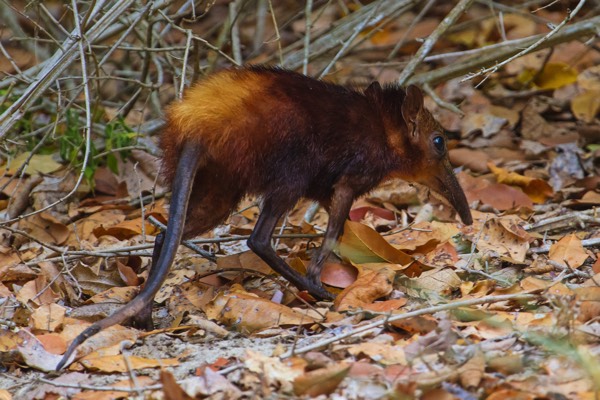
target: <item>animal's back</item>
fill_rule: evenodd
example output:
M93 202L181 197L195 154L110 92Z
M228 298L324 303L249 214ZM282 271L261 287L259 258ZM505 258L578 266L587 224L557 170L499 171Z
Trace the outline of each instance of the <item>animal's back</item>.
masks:
M260 67L225 70L208 77L187 91L183 101L174 103L167 111L167 126L161 138L167 181L172 180L181 146L199 144L216 170L220 171L222 180L235 179L235 187L246 193L270 194L274 190L294 191L289 196L327 197L335 178L344 172L344 161L356 156L370 139L370 131L381 130L379 140L383 140L383 128L374 126L374 113L364 95L353 90L319 81L290 71Z

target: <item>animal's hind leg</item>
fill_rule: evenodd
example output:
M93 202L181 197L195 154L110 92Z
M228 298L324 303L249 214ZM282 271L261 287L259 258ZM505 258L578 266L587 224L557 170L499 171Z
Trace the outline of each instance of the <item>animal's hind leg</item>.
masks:
M153 302L148 302L140 312L131 318L131 323L133 327L145 330L152 330L154 326L152 318L152 308ZM161 232L156 236L153 251L151 265L149 271L148 277L146 282L151 281L156 273L156 269L155 267L159 259L164 242L165 236L165 232Z
M190 201L186 215L183 237L188 238L201 234L213 228L226 219L229 214L239 201L239 197L234 192L226 190L217 190L218 186L208 182L202 181L200 176L195 182ZM153 302L149 302L138 314L131 318L131 325L139 329L150 330L154 328L152 317L152 310ZM160 256L163 246L165 236L165 232L161 232L156 237L152 257L152 262L146 282L152 282L156 270L155 266ZM212 187L212 191L203 193L201 189L210 188Z
M282 206L275 206L273 199L269 198L264 201L263 208L253 231L248 241L248 246L273 269L294 285L300 289L306 289L312 295L321 299L332 299L333 295L325 290L320 284L314 284L293 269L282 259L275 252L271 245L271 237L277 222L287 208Z

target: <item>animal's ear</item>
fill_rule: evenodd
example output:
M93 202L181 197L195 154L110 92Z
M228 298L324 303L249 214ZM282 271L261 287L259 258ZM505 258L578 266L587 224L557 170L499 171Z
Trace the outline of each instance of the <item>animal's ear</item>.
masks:
M382 88L378 81L373 81L367 88L364 93L367 96L373 98L379 98L382 91Z
M424 106L424 102L423 95L421 91L418 87L414 85L410 85L406 90L406 95L404 101L402 105L402 115L404 120L407 124L411 133L416 134L416 126L415 126L418 115Z

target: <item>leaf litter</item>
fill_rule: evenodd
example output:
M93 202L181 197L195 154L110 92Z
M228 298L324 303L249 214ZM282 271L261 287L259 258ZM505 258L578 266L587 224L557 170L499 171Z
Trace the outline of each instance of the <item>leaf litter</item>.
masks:
M598 51L588 51L583 57L564 59L574 45L565 42L549 55L546 50L517 59L480 89L458 79L441 84L437 94L462 106L463 119L429 102L451 136L450 158L464 169L457 174L473 210L474 225L467 227L456 221L452 209L423 190L399 182L387 183L355 204L334 257L328 260L323 279L337 296L334 303L315 302L279 278L242 244L238 236L248 235L256 221L256 199L251 199L219 229L202 236L200 246L218 255L218 263L210 263L183 246L154 307L155 331L146 332L123 326L110 327L79 347L75 362L59 377L48 375L33 389L29 381L53 370L70 340L92 322L130 299L145 280L154 237L159 230L149 219L168 220L165 199L158 199L142 209L131 205L140 192L165 191L160 185L155 188L156 168L135 169L132 161L119 158L119 175L106 168L97 169L92 188L82 185L74 201L11 225L0 250L0 296L6 329L0 330L0 350L5 371L16 379L9 385L15 398L41 398L108 399L140 395L142 389L179 399L297 396L331 398L549 398L555 395L576 399L595 398L600 380L600 264L597 250L600 234L595 207L600 203L598 129L600 77ZM41 174L44 180L27 193L12 180L1 189L6 199L18 193L31 198L28 211L39 210L64 194L68 185L56 188L55 183L75 180L53 156L23 153L6 163L4 181L23 169L26 179ZM301 201L276 230L289 236L273 240L277 251L302 274L320 241L328 217L321 209L310 222L303 218L311 204ZM439 46L474 48L499 39L490 18L457 29ZM541 23L509 12L504 17L506 40L539 33ZM367 40L363 47L376 52L404 37L406 27L392 23ZM340 64L337 80L362 78L348 67L362 56L350 53ZM411 38L428 34L440 22L436 18L419 21ZM397 71L385 66L370 68L370 75L396 77ZM157 162L151 155L139 151L134 157L149 166ZM399 52L409 56L419 47L411 40ZM556 20L551 11L541 10L538 14ZM0 398L11 398L11 392L1 389ZM431 312L398 319L429 308ZM10 216L8 199L1 206Z

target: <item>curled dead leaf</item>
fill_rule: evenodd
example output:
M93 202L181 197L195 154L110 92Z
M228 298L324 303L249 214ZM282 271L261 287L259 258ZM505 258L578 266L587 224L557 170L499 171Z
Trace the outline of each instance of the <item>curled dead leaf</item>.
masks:
M356 308L361 308L372 303L379 298L388 295L393 289L393 284L396 273L394 269L387 266L376 270L364 269L359 270L359 274L357 280L351 285L342 291L336 298L334 304L336 310L341 311Z
M497 167L493 163L489 163L488 167L496 177L497 182L519 187L530 197L533 202L540 204L545 202L547 198L551 197L553 194L553 189L548 183L543 180L529 177Z

